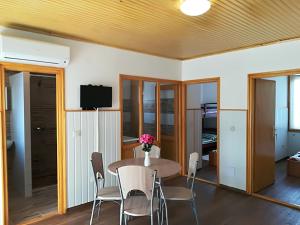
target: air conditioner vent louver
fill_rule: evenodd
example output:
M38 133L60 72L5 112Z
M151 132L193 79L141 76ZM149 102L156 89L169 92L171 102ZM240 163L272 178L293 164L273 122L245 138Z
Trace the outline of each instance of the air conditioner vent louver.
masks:
M0 38L0 61L27 63L28 64L33 64L49 66L64 67L68 65L70 58L70 47L44 42L26 39L9 36L1 35Z
M8 57L3 57L6 59L11 60L15 60L28 61L33 62L44 63L57 65L60 63L55 62L51 62L39 60L27 59L18 58Z

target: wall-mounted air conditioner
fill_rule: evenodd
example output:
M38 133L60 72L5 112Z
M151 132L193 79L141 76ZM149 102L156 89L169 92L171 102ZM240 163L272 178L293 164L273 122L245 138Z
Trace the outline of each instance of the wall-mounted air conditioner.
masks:
M66 46L59 45L50 43L33 40L3 35L0 35L0 61L39 65L57 67L65 67L68 65L70 58L70 48Z

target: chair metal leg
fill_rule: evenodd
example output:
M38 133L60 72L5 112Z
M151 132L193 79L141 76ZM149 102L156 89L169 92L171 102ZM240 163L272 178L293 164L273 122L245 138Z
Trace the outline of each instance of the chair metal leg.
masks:
M123 206L121 203L120 210L120 225L123 225L123 215L124 217L123 212Z
M192 202L192 209L196 220L196 224L199 225L198 215L197 210L195 199L193 198L191 202Z
M154 225L153 222L153 213L151 213L151 218L150 216L151 223L149 224Z
M97 213L98 220L99 218L101 207L102 201L100 200L99 199L98 208L99 206L98 211L98 215Z
M160 214L161 213L160 225L163 225L164 224L164 220L166 221L166 225L168 225L168 217L167 204L165 198L162 202L161 210Z
M168 225L168 212L166 199L165 201L164 199L165 211L166 225Z
M159 224L163 225L164 223L164 217L163 206L161 209L161 223Z
M91 216L90 221L90 225L92 225L94 214L95 207L96 205L96 201L97 201L95 197L93 204Z
M125 214L124 216L125 218L124 219L125 225L127 225L127 224L129 217L129 216Z

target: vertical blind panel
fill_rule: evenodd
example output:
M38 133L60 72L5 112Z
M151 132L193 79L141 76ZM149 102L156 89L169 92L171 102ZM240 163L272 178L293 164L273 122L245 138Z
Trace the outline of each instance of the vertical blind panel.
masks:
M67 112L67 184L68 204L68 208L89 202L93 200L95 191L95 187L93 173L90 161L92 152L97 151L103 153L104 168L105 170L106 186L116 185L116 180L114 176L110 175L107 171L107 166L111 163L120 159L120 112L116 111L116 112L109 111L105 112L103 111L98 113L96 112ZM97 133L98 135L98 146L97 143Z

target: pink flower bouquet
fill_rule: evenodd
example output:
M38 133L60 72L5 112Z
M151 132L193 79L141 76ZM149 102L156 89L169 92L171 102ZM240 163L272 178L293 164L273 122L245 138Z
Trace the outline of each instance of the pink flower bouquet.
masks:
M143 151L148 152L150 152L151 148L154 143L155 137L151 136L153 135L148 134L144 134L140 136L139 141L142 145L143 143Z

